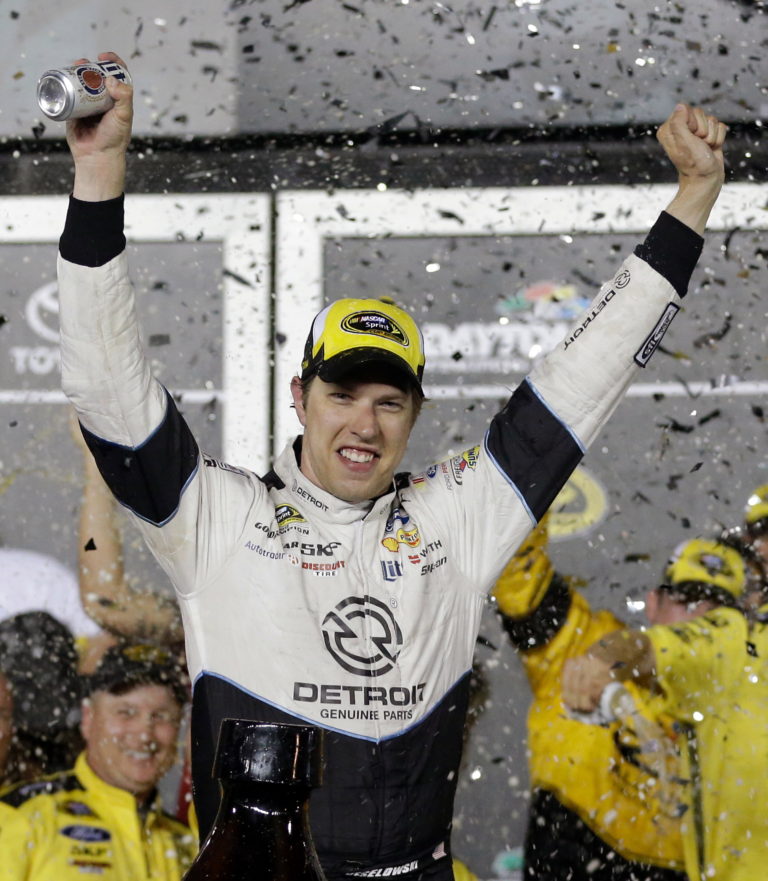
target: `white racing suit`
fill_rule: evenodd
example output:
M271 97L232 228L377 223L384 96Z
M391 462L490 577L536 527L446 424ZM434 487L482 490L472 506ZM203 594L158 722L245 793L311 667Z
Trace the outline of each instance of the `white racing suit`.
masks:
M193 682L193 773L195 801L203 837L211 826L220 796L210 771L221 719L227 717L315 724L325 729L325 781L312 795L310 813L314 841L328 877L451 877L449 837L473 651L485 597L518 545L546 510L638 371L657 345L677 307L701 249L701 238L666 213L553 353L541 359L494 420L480 444L417 475L397 475L388 494L362 504L343 503L306 479L299 470L300 439L286 449L264 478L202 454L170 395L152 376L140 344L122 236L122 199L99 203L71 202L59 263L63 387L77 409L86 440L116 498L133 513L145 539L174 584L182 610Z

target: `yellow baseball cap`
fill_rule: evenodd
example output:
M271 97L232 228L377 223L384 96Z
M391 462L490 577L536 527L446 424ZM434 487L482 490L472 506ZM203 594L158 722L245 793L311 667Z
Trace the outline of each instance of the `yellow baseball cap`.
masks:
M747 500L744 517L747 528L749 532L755 531L759 532L764 529L768 530L768 484L763 484L755 489Z
M665 584L661 588L685 595L689 600L710 599L730 606L743 594L746 582L746 570L744 560L737 550L714 540L697 538L680 544L675 549L664 571Z
M418 389L419 393L424 396L421 384L425 360L422 334L413 318L389 299L363 299L345 298L333 302L315 316L305 347L301 378L307 379L315 375L326 381L335 382L347 377L357 369L369 364L383 363Z

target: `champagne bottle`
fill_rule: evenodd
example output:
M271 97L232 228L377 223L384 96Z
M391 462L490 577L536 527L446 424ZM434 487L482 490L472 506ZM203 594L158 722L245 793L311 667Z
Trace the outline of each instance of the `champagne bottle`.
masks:
M264 723L235 719L224 719L221 725L213 773L220 781L222 797L214 824L196 859L184 877L184 881L325 881L312 841L308 820L308 801L311 789L320 784L321 730L311 726Z

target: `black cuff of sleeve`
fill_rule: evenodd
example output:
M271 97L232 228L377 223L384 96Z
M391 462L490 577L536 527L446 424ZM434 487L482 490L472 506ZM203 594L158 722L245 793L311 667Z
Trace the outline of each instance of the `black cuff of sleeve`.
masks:
M521 651L532 650L550 642L565 623L571 604L571 594L567 581L556 572L548 588L536 609L524 618L513 618L499 612L502 625L515 648Z
M124 195L113 199L96 202L82 201L71 195L64 230L59 242L59 249L62 257L72 263L84 266L93 267L101 266L113 259L125 249L126 241L123 231L124 219Z
M636 247L635 254L668 280L680 297L685 297L692 273L702 251L704 239L686 225L666 212L662 212L658 219L649 232L644 242Z

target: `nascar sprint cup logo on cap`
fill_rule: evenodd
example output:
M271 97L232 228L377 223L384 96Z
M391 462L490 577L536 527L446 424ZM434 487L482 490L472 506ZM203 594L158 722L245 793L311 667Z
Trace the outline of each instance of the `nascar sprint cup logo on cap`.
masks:
M381 676L394 668L403 643L402 633L390 610L384 603L369 596L350 597L342 601L326 615L322 623L322 631L326 647L338 664L348 672L367 677Z
M345 331L356 334L362 334L379 336L397 343L405 347L409 346L409 339L403 329L392 319L388 316L376 311L366 311L364 312L357 312L345 317L341 322L341 326Z

